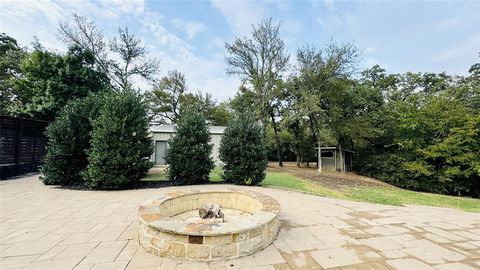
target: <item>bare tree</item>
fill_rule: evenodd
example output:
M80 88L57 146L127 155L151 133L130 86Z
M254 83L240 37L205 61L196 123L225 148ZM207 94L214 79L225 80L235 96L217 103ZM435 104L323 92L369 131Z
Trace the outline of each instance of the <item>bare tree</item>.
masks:
M289 57L286 52L284 43L279 34L280 24L273 24L271 18L263 21L258 25L253 27L251 38L237 38L231 43L225 45L228 55L226 59L228 66L227 73L233 75L239 76L243 82L252 86L255 96L257 115L261 121L265 131L266 123L270 117L274 129L277 148L277 153L279 161L279 165L283 167L280 149L280 143L277 125L275 119L277 107L276 105L279 95L279 83L282 79L282 74L287 68Z
M58 32L60 39L70 46L76 45L85 50L90 50L94 55L97 68L108 76L112 87L117 90L126 89L132 86L133 81L133 77L139 77L154 83L154 78L159 69L159 60L149 57L140 39L136 38L133 34L129 33L128 28L118 30L118 38L114 38L108 42L105 38L101 30L97 28L92 20L89 20L77 14L72 14L73 21L60 23ZM116 57L111 57L116 54Z
M121 62L112 61L111 67L112 73L118 78L121 89L124 89L130 86L131 82L131 77L138 76L148 81L154 82L159 67L159 63L156 59L148 57L145 48L140 39L136 38L133 34L129 33L127 26L125 29L119 28L118 32L119 36L118 38L113 38L110 43L110 50L120 56Z

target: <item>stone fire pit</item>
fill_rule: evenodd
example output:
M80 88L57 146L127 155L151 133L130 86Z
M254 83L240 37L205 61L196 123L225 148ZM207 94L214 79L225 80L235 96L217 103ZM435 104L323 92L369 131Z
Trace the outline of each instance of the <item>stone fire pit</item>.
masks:
M140 221L139 233L140 244L149 252L162 257L176 257L207 261L221 259L235 258L252 254L265 248L275 240L279 227L278 214L280 210L280 206L278 202L270 197L260 193L244 190L231 188L222 190L196 190L173 192L159 197L140 206L138 214ZM199 217L199 210L207 204L220 204L223 218L204 218Z

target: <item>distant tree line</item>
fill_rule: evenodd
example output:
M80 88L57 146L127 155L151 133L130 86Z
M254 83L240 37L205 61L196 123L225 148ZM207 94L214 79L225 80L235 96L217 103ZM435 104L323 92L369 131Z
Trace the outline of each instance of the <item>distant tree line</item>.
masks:
M421 73L389 74L378 65L360 72L357 65L361 53L352 43L341 44L331 41L325 46L320 48L314 45L307 45L299 48L292 63L279 33L280 25L266 19L252 30L251 37L236 38L232 43L226 43L228 73L238 76L243 83L236 95L230 102L230 107L240 109L249 108L256 113L257 118L262 124L267 141L269 158L278 161L281 167L284 159L296 159L298 167L316 159L319 172L321 172L321 151L316 152L314 147L334 145L341 149L350 148L356 151L355 169L362 174L374 177L404 188L432 192L456 195L480 196L480 63L472 65L467 76L451 75L444 73Z

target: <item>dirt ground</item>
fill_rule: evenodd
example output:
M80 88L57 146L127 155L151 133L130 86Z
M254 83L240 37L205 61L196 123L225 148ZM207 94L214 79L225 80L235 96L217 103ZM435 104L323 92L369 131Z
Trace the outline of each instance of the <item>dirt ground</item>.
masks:
M339 191L354 187L394 187L386 183L375 179L374 179L358 175L352 172L347 172L343 173L337 172L324 172L320 175L317 171L317 167L312 167L313 163L310 168L302 167L297 167L295 162L284 162L282 167L278 166L278 162L269 162L268 166L268 170L274 172L287 172L298 177L313 180L318 182L325 187Z

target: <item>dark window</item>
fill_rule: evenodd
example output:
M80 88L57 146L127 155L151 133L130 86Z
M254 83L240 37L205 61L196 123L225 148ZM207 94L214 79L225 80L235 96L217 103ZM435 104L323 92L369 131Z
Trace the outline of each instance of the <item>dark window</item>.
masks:
M322 154L322 158L333 158L334 156L334 152L332 151L327 151L323 152L322 150L321 156Z

